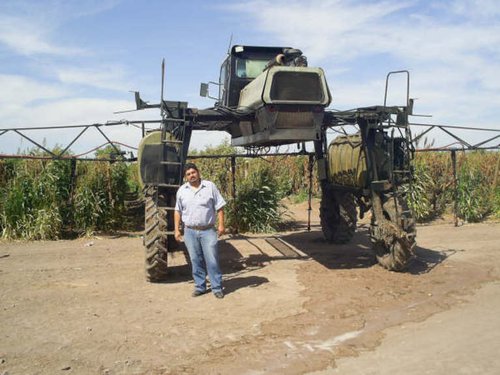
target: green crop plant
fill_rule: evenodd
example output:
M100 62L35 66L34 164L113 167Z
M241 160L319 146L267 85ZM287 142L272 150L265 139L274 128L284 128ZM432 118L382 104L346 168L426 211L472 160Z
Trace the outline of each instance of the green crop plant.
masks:
M202 177L215 183L219 188L224 197L228 197L232 195L231 159L229 157L225 158L196 158L196 156L230 155L237 153L237 149L233 147L226 141L217 147L208 147L201 152L195 150L190 154L193 158L187 162L194 162L200 170Z
M72 160L0 160L0 235L4 238L27 239L57 239L69 234L89 235L98 231L124 229L127 224L123 217L125 212L124 201L127 192L140 192L136 164L99 162L95 163L77 162L74 181L72 177ZM226 212L228 225L240 231L264 232L276 230L284 220L285 208L280 202L285 196L291 196L293 203L307 200L309 189L309 158L305 156L265 156L257 158L236 158L236 198L233 200L231 158L193 159L199 167L203 177L215 182L228 202ZM500 189L498 175L499 152L457 152L457 189L455 193L450 152L417 152L414 164L415 172L413 182L406 191L409 205L418 221L422 222L434 219L454 207L456 194L459 217L467 221L481 221L490 214L500 219ZM191 155L229 155L243 152L226 143L216 147L210 147L201 152L194 151ZM315 168L313 174L313 195L319 191ZM108 148L97 156L109 158L114 149ZM39 151L31 154L43 156Z
M496 186L493 197L493 212L494 216L496 219L500 219L500 186Z
M3 197L0 207L0 226L3 238L21 238L31 240L44 239L55 239L59 237L62 220L58 203L57 176L50 167L50 163L39 161L30 162L26 161L17 162L15 170L1 188Z
M112 164L106 163L80 163L77 173L77 179L74 197L73 198L73 220L74 226L73 230L79 234L90 235L99 230L103 230L120 229L124 212L124 198L129 189L128 178L129 180L129 168L123 163L117 162Z
M408 204L418 222L426 222L438 217L443 213L453 197L452 193L453 177L450 157L449 153L437 152L426 152L417 154L414 163L414 173L412 183L405 187Z
M232 227L243 232L247 231L252 232L273 232L282 221L282 216L284 212L284 207L280 202L282 195L272 171L268 166L262 166L262 168L253 170L247 175L238 188L238 192L236 198L230 202L230 212L228 216L228 226Z
M137 192L138 182L136 177L131 177L134 168L122 162L109 163L105 162L91 163L66 160L9 160L0 162L0 234L4 238L35 240L40 239L55 239L71 233L88 234L101 230L120 229L125 225L123 219L125 194L133 187ZM72 177L72 162L76 165L75 178ZM47 156L35 150L31 154L38 156ZM105 153L98 156L107 157Z
M464 167L460 172L458 181L457 198L458 216L468 222L478 222L485 218L492 210L492 206L490 203L490 188L487 183L486 177L477 170L472 170Z
M417 164L415 167L413 180L411 184L405 186L405 190L407 202L415 218L419 222L424 222L432 218L433 214L432 207L429 197L429 192L432 182L428 169L422 164Z

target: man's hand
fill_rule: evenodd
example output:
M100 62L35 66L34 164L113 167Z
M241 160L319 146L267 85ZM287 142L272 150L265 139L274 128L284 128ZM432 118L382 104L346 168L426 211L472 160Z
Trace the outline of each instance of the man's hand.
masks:
M225 233L224 220L224 213L223 208L222 208L217 211L218 221L218 230L217 228L218 235L219 237L223 235Z
M176 240L176 241L180 242L183 241L182 235L180 230L181 224L181 216L179 211L175 210L174 213L174 236Z
M182 235L180 231L181 230L176 229L174 232L174 236L176 240L176 241L181 242L183 241Z

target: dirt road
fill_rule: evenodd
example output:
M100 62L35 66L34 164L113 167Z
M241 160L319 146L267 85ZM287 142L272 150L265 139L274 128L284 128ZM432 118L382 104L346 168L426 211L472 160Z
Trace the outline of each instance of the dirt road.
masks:
M226 237L221 243L221 261L225 279L226 298L219 300L209 294L196 298L190 296L193 286L184 258L177 256L173 261L178 265L170 282L163 284L149 284L144 281L142 244L140 237L102 238L30 243L0 243L0 374L273 374L342 373L379 374L391 368L391 373L407 373L408 360L420 364L420 373L458 364L472 370L463 373L499 373L500 367L496 354L488 363L489 353L499 353L500 340L488 336L488 327L499 327L499 317L488 309L498 308L500 269L500 224L467 225L457 228L447 225L419 227L417 256L407 273L388 272L376 265L369 249L367 226L361 225L351 245L333 246L323 242L317 220L314 216L312 231L299 230L279 235L279 242L267 241L270 237L254 236ZM469 356L467 335L463 346L452 328L459 324L476 333L471 342L475 346L486 342L481 355ZM426 359L438 349L445 366ZM390 365L386 359L396 355L399 360ZM382 360L388 367L375 367ZM486 324L473 324L479 320Z

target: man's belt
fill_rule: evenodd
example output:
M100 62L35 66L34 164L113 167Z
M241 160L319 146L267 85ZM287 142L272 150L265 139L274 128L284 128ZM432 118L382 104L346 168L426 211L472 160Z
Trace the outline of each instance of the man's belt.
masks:
M188 226L186 225L187 228L195 230L206 230L214 228L214 225L198 226Z

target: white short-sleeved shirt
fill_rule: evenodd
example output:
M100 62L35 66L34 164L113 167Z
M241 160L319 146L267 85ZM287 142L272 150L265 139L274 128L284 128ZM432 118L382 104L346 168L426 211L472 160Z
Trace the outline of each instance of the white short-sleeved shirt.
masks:
M216 219L216 212L220 209L225 206L226 202L215 185L211 181L205 180L201 180L200 186L198 190L194 190L189 183L183 184L178 190L176 196L176 203L175 210L180 212L182 220L186 226L204 226L215 225Z

